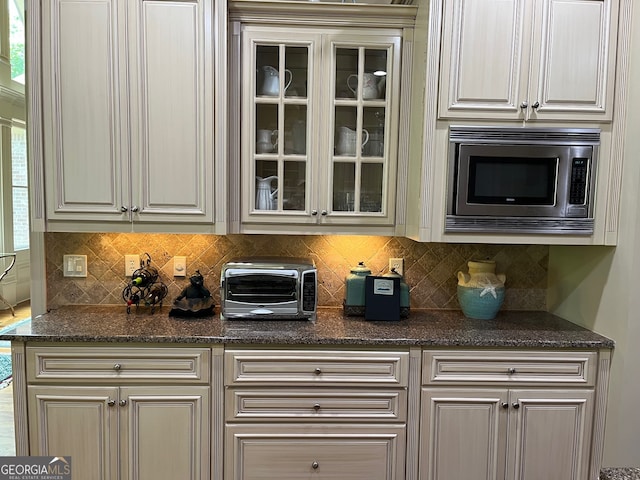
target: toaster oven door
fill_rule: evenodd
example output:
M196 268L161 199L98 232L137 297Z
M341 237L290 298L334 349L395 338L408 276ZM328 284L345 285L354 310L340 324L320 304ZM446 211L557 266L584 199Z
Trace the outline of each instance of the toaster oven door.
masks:
M225 275L224 296L222 300L223 306L223 316L228 317L238 316L247 317L255 317L276 318L280 316L296 316L298 312L298 272L294 270L279 270L275 271L245 270L234 271L229 269Z

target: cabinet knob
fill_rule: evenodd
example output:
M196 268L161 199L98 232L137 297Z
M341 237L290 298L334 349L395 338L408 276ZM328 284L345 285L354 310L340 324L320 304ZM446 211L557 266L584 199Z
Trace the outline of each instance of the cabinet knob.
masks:
M128 210L129 209L125 206L121 206L120 210L122 213L126 213Z
M125 406L127 404L127 400L125 399L123 399L119 401L119 405L121 406Z
M529 106L527 101L523 101L520 105L520 108L523 110L527 108L529 107L527 106Z
M327 210L322 210L321 213L322 216L326 216L328 214Z
M520 408L520 404L516 402L515 401L512 405L514 409L518 409Z
M503 409L507 409L509 406L510 405L506 402L502 402L501 405L501 406Z
M317 461L313 461L311 465L313 469L317 469L319 467L319 463Z
M313 407L316 412L320 410L321 406L319 403L316 403Z
M316 216L318 213L318 211L314 209L314 210L311 211L311 215Z
M135 213L139 211L139 207L137 206L133 206L131 209L131 211Z
M108 401L107 404L107 405L111 407L114 406L116 402L114 401L116 400L112 400L112 399Z
M514 374L516 373L516 369L514 368L509 368L508 371L509 374Z
M538 109L540 106L540 104L537 100L532 106L533 109Z
M316 375L320 375L322 372L322 370L318 367L316 368L315 368L314 372Z
M114 363L113 369L116 371L120 371L121 369L121 364L117 364L119 363L115 364Z

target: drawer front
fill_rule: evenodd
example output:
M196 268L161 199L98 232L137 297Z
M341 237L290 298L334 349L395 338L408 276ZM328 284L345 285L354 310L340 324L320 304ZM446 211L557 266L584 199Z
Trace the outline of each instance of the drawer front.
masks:
M239 479L265 479L294 480L314 478L327 480L404 480L404 428L397 426L379 426L367 428L363 426L346 425L342 428L334 426L325 428L320 426L286 427L271 425L244 427L236 425L227 427L227 464L230 470L228 478Z
M491 351L434 351L423 351L422 383L426 385L447 384L532 384L577 385L591 386L595 384L597 361L597 352L591 352Z
M29 383L74 382L80 383L93 380L104 382L120 383L135 382L136 384L161 382L207 384L210 376L210 350L205 348L167 348L133 347L129 348L97 346L93 347L40 346L27 348L27 379Z
M225 385L317 385L321 384L348 385L365 385L369 384L379 386L406 387L408 377L408 352L366 351L317 351L295 350L226 350L225 355Z
M379 421L402 422L406 421L406 389L381 389L375 392L350 389L325 389L321 388L307 389L270 389L248 390L231 388L227 389L225 403L228 421L289 421Z

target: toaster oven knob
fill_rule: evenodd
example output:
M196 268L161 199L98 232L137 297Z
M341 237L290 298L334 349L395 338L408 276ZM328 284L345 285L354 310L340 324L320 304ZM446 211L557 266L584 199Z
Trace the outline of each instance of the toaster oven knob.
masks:
M322 372L322 371L318 366L314 371L314 372L316 375L320 375Z

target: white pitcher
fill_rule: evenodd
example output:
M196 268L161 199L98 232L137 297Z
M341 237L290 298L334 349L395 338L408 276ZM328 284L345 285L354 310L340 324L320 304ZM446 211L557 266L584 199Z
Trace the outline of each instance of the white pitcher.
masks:
M259 95L275 96L279 95L280 88L279 73L277 69L268 65L266 65L259 68L258 72L262 71L262 83L258 85L257 90ZM285 68L285 79L284 90L285 92L290 85L292 80L292 72ZM288 75L288 81L287 78L287 73Z
M256 132L256 153L270 153L276 150L277 146L278 130L258 129Z
M271 176L263 178L256 176L257 183L256 192L256 209L261 210L275 210L277 207L277 194L278 190L277 188L272 191L271 181L279 179L277 176Z
M338 135L337 142L335 147L337 155L355 155L356 151L357 131L345 126L338 127ZM363 138L361 147L365 146L369 139L369 134L366 129L362 129L362 134Z
M375 99L380 98L386 87L386 80L384 76L379 80L377 76L372 73L363 73L362 92L362 99ZM358 75L352 73L347 79L347 86L353 93L355 97L357 97ZM352 84L355 78L355 88Z

